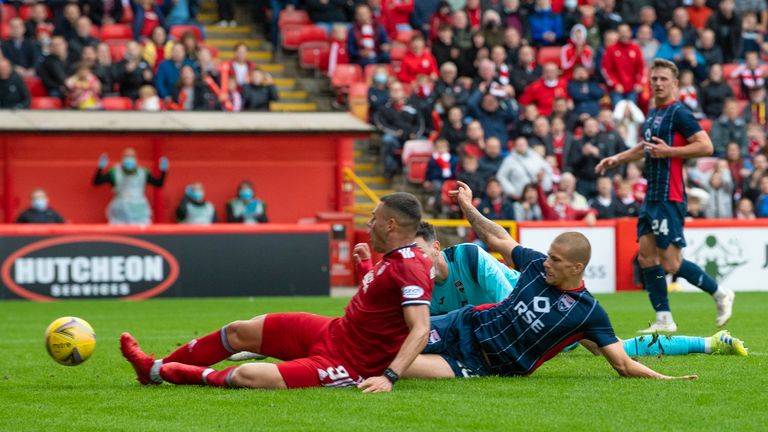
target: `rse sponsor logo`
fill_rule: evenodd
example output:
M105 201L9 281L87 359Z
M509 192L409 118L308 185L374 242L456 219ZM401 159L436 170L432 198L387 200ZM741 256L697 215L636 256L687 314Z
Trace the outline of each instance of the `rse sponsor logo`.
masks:
M424 295L424 291L421 287L415 286L407 286L402 288L403 298L410 299L416 299L421 297Z
M576 303L576 301L571 297L567 294L563 294L558 300L557 302L557 306L559 311L564 312L568 310L573 307Z
M516 305L514 309L526 324L530 325L530 328L536 333L540 332L544 327L543 322L537 317L536 313L544 314L550 312L550 303L549 298L536 296L532 302L533 310L529 309L525 302L521 301Z

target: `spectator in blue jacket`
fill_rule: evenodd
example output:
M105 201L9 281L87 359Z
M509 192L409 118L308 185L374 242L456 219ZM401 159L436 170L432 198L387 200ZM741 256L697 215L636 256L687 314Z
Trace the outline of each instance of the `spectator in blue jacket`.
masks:
M186 52L182 44L176 42L172 49L170 58L159 64L155 78L155 86L158 92L158 96L166 101L171 101L175 89L179 80L181 70L183 66L188 65L194 68L194 64L186 58Z
M764 176L760 179L759 186L760 194L756 200L755 211L757 218L768 218L768 176Z
M668 31L667 40L661 44L656 54L656 58L668 60L676 63L682 60L683 36L681 29L673 26Z
M197 25L196 16L200 9L200 4L199 0L164 0L162 7L162 9L165 14L168 26L181 25L187 25L192 24Z
M355 20L348 33L348 52L351 63L355 63L364 67L369 64L386 63L390 63L389 49L390 47L388 38L385 29L379 24L372 19L372 13L370 7L365 4L358 4L355 9Z
M502 187L498 179L494 176L488 179L485 188L485 194L477 208L486 218L493 220L515 220L514 202L508 198L504 196Z
M548 46L555 45L557 41L561 39L563 35L563 26L561 16L554 13L551 8L551 4L550 0L536 0L534 12L529 16L528 20L533 41L536 45L543 46Z
M134 4L134 16L132 26L134 39L140 42L151 38L152 33L155 27L159 26L163 28L167 31L168 29L165 18L165 14L161 10L160 6L156 4L154 0L140 0Z
M468 101L469 115L480 122L485 133L485 137L497 137L503 144L509 141L508 129L508 124L514 121L517 115L516 110L506 101L490 93L485 91L483 82L473 94Z
M595 82L589 79L589 73L583 65L577 65L574 69L573 79L568 84L568 94L574 103L574 107L573 112L578 116L585 114L591 117L597 117L600 110L599 102L605 95L604 90Z

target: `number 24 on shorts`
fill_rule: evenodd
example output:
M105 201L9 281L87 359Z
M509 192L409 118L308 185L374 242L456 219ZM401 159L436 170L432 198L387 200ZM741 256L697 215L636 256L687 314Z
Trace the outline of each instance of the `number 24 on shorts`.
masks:
M659 235L660 233L664 235L668 235L669 233L668 223L667 219L663 219L659 220L655 218L652 222L652 230L655 235Z

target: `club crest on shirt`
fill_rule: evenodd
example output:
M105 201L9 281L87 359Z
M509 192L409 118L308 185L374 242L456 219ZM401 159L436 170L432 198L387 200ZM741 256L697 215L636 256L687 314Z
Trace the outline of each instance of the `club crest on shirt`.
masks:
M559 311L564 312L572 308L576 303L576 302L573 298L566 294L560 296L557 302L557 306Z
M362 283L362 289L363 293L366 293L370 283L372 282L374 278L374 273L372 269L371 271L367 272L363 278Z
M658 128L661 124L664 119L664 117L662 116L655 116L653 122L653 126L654 128Z
M429 344L433 344L438 342L442 340L437 330L433 329L430 331L429 338Z

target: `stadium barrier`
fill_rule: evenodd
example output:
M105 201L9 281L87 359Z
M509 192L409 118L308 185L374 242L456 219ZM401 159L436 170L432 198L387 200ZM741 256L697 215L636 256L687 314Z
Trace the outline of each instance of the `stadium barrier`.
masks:
M201 226L174 225L130 226L85 225L0 225L0 299L20 298L39 301L49 301L67 298L114 298L138 300L154 297L172 297L330 295L330 226L326 224L300 225L267 224L263 225L223 225Z
M189 184L198 180L205 185L206 198L216 206L219 222L224 219L226 202L234 197L238 183L247 179L253 182L257 196L266 202L270 222L294 223L319 211L341 211L354 201L353 190L344 179L343 169L354 166L354 140L368 137L372 128L346 113L255 113L165 112L160 113L59 111L54 114L43 111L0 111L0 222L12 222L27 205L30 192L38 186L47 190L52 206L70 223L100 223L106 221L105 209L112 196L109 186L93 187L92 182L100 153L108 153L112 164L119 163L123 149L130 147L137 149L139 164L158 174L158 158L165 155L171 162L164 187L160 188L149 187L146 191L156 223L175 223L174 211Z

